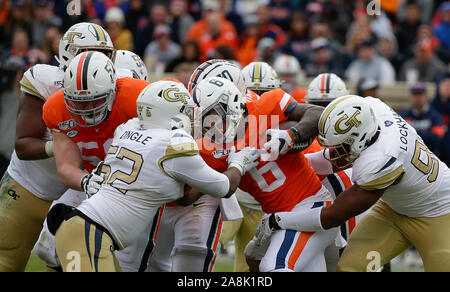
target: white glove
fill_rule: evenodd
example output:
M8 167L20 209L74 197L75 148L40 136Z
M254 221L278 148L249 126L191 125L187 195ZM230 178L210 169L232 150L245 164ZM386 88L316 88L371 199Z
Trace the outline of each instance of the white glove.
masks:
M293 143L293 140L288 130L272 129L268 129L266 132L267 136L271 135L270 139L263 146L265 150L273 154L284 154L289 151L292 147Z
M235 167L241 171L241 175L244 175L248 171L256 167L259 163L260 151L254 148L247 147L236 153L236 148L233 146L228 156L227 161L229 167Z
M256 230L255 237L256 240L254 245L261 246L265 245L267 241L271 236L274 230L275 229L270 228L269 223L269 219L271 214L267 214L263 215L260 221Z
M244 255L248 258L254 260L261 260L265 255L269 246L270 242L270 240L269 240L263 245L259 245L259 243L255 236L247 245L244 250Z
M81 183L81 187L82 189L86 194L88 198L97 193L100 188L102 183L104 179L104 174L101 174L101 170L103 163L104 162L100 162L94 170L89 174L87 174L82 178Z

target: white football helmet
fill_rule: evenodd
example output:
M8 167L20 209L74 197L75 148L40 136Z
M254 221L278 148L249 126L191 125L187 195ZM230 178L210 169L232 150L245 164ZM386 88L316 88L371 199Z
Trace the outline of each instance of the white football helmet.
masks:
M140 57L136 54L130 51L126 50L117 50L114 63L117 69L121 69L121 68L130 70L133 74L133 78L148 81L148 72L146 67L144 63Z
M141 129L160 128L168 129L181 128L190 133L190 125L193 118L194 103L189 93L182 83L168 80L162 80L153 83L144 88L138 97L136 102L137 108L137 115L140 122ZM175 128L173 123L182 121L182 125L178 124Z
M348 95L349 93L343 80L333 73L322 73L317 76L310 82L305 99L306 103L314 103L319 104L328 103L341 96Z
M255 92L260 95L262 93L266 91L272 90L281 86L280 79L278 75L275 71L268 63L264 62L252 62L243 68L242 71L247 88Z
M115 99L116 89L116 72L113 63L107 56L100 52L88 51L77 55L70 63L64 74L63 89L66 106L75 123L83 127L91 127L97 125L107 118L108 111L111 111Z
M300 64L296 58L294 56L283 54L276 58L273 65L274 70L280 75L296 75L301 73L301 68Z
M219 59L214 59L206 61L198 66L193 72L190 77L188 85L188 90L192 95L194 89L199 83L199 82L208 77L221 77L232 81L242 94L245 96L247 90L243 75L239 66L234 63L230 61Z
M359 96L353 95L346 95L333 100L324 110L320 118L318 126L319 130L318 140L320 145L326 148L334 149L335 155L330 156L330 161L336 166L340 168L345 168L351 165L359 156L362 151L371 145L373 138L379 130L377 120L372 109L365 99ZM345 161L345 166L341 159Z
M201 127L203 135L207 136L217 143L221 142L226 143L234 141L238 132L238 128L245 113L245 97L234 84L234 83L227 79L219 77L209 77L199 82L195 88L192 96L196 107L196 121L202 124L195 127ZM225 132L221 131L218 127L226 125ZM211 114L214 109L215 113ZM220 134L220 138L216 135ZM219 131L213 131L219 129ZM215 117L215 119L210 119Z
M60 41L59 46L59 57L57 58L61 69L65 70L73 58L82 52L90 50L93 51L98 51L103 53L113 61L115 57L115 50L111 39L108 33L100 26L94 23L82 22L74 25L67 30Z

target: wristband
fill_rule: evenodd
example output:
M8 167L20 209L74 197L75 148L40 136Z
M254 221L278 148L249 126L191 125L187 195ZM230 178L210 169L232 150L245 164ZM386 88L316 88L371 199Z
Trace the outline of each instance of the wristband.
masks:
M293 144L297 142L300 142L301 140L301 136L298 130L294 127L290 127L289 130L294 134L295 138L294 137L293 141L294 139Z
M52 157L54 156L53 149L53 141L47 141L45 144L45 153L46 153L48 157Z

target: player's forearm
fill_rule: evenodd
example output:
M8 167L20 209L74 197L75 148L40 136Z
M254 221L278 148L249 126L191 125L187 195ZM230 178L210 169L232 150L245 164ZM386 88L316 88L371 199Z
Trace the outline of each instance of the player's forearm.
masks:
M234 194L236 191L240 183L241 179L241 171L234 167L230 167L222 174L226 175L229 180L230 184L229 185L229 189L227 195L224 197L227 198Z
M289 120L297 121L298 122L294 127L300 135L302 141L308 140L317 136L319 132L318 128L318 124L319 120L324 108L320 106L311 105L307 105L306 107L303 106L304 110L294 111L289 118Z
M84 175L86 175L86 172L79 167L74 167L76 166L68 164L64 164L62 165L57 166L57 170L60 178L63 184L72 189L80 191L84 191L81 187L81 181Z
M46 152L46 145L47 141L32 137L24 137L20 138L17 138L15 142L15 150L17 155L19 159L24 160L37 160L49 158L49 156Z

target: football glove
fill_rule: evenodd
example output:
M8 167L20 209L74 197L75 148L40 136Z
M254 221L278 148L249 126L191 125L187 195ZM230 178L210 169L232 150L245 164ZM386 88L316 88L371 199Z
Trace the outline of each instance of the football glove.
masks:
M255 237L256 238L255 245L260 246L264 245L269 238L270 238L275 229L271 228L269 223L269 219L271 215L272 214L266 214L264 215L263 215L260 221L256 230Z
M247 147L238 152L236 152L235 146L233 146L227 158L228 166L231 167L235 167L240 170L242 176L248 171L256 167L259 163L258 159L259 159L260 154L258 150L254 148Z
M101 169L103 165L103 162L100 162L94 170L90 174L86 174L81 180L81 187L82 189L86 194L88 198L97 193L100 188L102 183L104 179L104 175L101 174Z
M263 146L265 150L273 154L284 154L288 152L292 147L293 143L293 137L291 137L291 135L288 130L272 129L268 129L266 132L268 137L269 135L271 139L267 141Z

